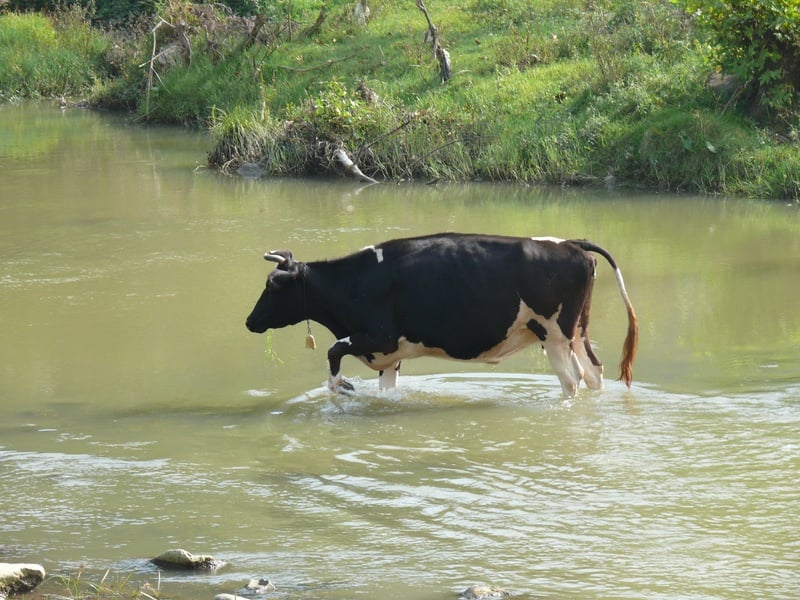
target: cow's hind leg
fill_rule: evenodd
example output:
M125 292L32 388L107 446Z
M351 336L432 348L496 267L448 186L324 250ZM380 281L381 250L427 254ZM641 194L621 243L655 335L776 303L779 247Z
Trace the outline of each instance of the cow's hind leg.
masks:
M548 335L547 339L542 343L552 366L560 381L564 395L571 398L577 394L578 386L583 376L583 369L581 364L572 348L571 342L564 335Z
M591 347L587 334L584 329L579 329L581 335L577 336L573 346L575 354L583 370L583 376L588 388L593 389L603 389L603 365L594 353Z
M601 389L603 386L603 365L593 351L588 334L591 305L591 301L593 284L593 280L589 280L584 301L580 311L580 315L576 329L576 333L573 344L573 349L582 367L586 384L591 389Z
M379 378L379 390L390 389L394 389L397 385L399 376L399 372L401 363L398 361L393 365L386 369L380 371Z

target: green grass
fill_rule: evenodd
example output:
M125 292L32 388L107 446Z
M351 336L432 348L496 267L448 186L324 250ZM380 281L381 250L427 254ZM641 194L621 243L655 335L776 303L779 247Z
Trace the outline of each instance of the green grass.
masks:
M79 9L69 9L60 13L57 21L39 14L9 14L0 16L0 99L39 97L47 97L76 94L90 87L95 80L104 74L104 56L109 44L108 39L99 31L92 28Z
M244 43L249 26L210 6L175 1L165 4L159 17L170 23L187 22L192 57L151 64L154 19L128 31L125 43L112 45L104 55L115 68L106 77L98 66L80 81L96 103L133 110L141 120L212 128L216 142L211 164L231 171L244 162L259 162L267 173L299 175L338 172L331 154L336 147L344 147L365 173L380 179L494 180L566 184L602 182L612 175L617 184L676 192L703 192L787 199L799 197L799 114L765 126L754 123L706 86L713 69L705 60L705 49L689 18L670 0L597 0L589 11L584 0L464 0L447 4L428 0L428 10L451 57L453 77L443 85L430 45L422 40L428 23L412 1L388 0L375 4L365 27L352 22L353 0L329 0L322 26L311 32L322 5L314 0L297 0L273 10L262 32L266 35L251 47ZM69 48L40 15L0 16L0 52L9 52L2 35L20 40L19 22L27 23L29 40L44 53L55 47L64 56ZM68 83L51 76L22 89L42 59L0 60L0 78L24 68L27 75L9 84L0 79L0 93L26 95L65 93ZM180 41L175 29L160 27L157 33L157 52ZM83 45L85 55L97 56L88 40ZM78 31L77 24L60 31Z
M164 598L160 588L160 577L155 586L147 582L134 582L130 575L120 576L107 571L98 581L91 581L86 578L82 567L76 571L70 573L50 576L35 590L31 593L19 597L34 600L41 598L47 598L59 600L159 600Z

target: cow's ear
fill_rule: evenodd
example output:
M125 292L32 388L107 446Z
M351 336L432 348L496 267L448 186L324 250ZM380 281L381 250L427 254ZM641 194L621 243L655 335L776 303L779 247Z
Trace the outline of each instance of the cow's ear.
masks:
M291 252L287 250L272 250L264 254L264 259L267 261L277 263L277 268L279 269L288 271L294 267L296 263Z

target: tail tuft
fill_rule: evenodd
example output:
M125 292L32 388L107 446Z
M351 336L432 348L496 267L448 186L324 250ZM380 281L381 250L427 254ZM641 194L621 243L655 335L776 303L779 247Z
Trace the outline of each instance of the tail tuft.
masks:
M638 321L630 301L627 302L628 322L628 328L626 337L623 346L622 358L620 364L620 379L630 388L632 381L632 366L636 356L638 347Z
M598 253L606 259L614 270L620 292L626 307L628 318L628 329L623 345L622 358L620 364L620 379L630 388L632 381L632 366L636 356L638 347L638 320L631 302L627 293L622 274L612 256L603 248L587 240L569 240L584 250Z

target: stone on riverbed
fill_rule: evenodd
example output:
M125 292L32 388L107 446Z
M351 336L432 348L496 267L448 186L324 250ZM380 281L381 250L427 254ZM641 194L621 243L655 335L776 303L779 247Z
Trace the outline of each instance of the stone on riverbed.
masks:
M213 600L250 600L268 595L277 590L276 587L269 579L251 579L247 585L233 594L222 593L215 596Z
M507 591L491 585L481 584L476 584L470 586L459 594L459 600L497 600L509 597L511 594Z
M165 552L155 558L151 559L151 562L163 568L178 569L188 569L210 571L215 571L226 565L226 563L209 555L195 555L183 549L174 549Z
M30 591L42 582L45 576L45 570L41 565L35 564L11 563L0 563L0 598L3 598L7 595L26 593Z
M243 588L237 591L237 595L255 597L253 596L265 595L276 590L275 585L270 580L261 578L263 579L251 579L249 583Z

